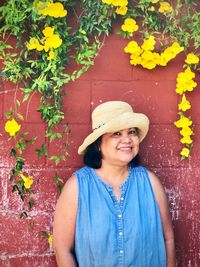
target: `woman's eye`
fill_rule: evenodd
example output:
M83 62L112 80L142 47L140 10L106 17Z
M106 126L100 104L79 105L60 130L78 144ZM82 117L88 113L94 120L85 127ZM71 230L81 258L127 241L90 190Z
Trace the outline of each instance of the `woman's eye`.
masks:
M129 134L136 136L137 134L137 130L135 129L133 129L129 131Z
M122 134L120 132L116 132L112 134L115 136L120 136Z

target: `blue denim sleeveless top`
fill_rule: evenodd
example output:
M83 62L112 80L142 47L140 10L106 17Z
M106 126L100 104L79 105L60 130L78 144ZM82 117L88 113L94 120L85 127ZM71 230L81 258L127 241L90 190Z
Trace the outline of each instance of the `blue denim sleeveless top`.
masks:
M93 168L88 167L84 167L75 172L78 182L79 193L78 198L78 210L75 234L75 254L79 267L166 267L166 253L161 220L159 211L150 182L147 171L144 167L136 167L131 169L128 177L121 186L121 196L120 201L117 201L111 187L100 179Z

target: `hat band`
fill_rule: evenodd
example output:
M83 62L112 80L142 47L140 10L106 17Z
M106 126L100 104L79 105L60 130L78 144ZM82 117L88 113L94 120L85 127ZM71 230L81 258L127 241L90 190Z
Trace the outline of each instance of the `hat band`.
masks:
M104 123L101 124L92 130L94 131L100 128L106 124Z

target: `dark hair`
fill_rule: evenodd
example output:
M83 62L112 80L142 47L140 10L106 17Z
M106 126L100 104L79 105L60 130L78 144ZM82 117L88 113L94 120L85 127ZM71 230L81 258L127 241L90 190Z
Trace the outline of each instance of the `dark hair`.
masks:
M102 161L102 154L100 150L100 146L102 138L102 136L101 135L98 139L87 147L83 157L83 160L84 164L92 168L97 169L101 167Z
M83 161L85 165L95 169L99 169L101 167L102 161L102 154L100 150L100 146L102 138L102 136L101 136L94 142L87 147L85 152L83 156ZM131 160L130 164L129 162L130 167L136 167L141 165L141 162L139 154L138 154Z

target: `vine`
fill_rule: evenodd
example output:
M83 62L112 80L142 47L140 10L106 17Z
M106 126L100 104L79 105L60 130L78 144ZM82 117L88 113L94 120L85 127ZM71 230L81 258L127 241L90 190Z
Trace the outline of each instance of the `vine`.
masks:
M26 173L24 169L27 160L23 157L24 152L30 144L34 144L37 138L28 132L23 132L21 125L23 120L27 118L28 110L25 115L18 112L20 106L27 104L27 109L35 92L40 94L40 105L38 109L43 120L46 124L46 130L45 137L51 142L55 142L65 134L70 134L67 125L63 125L64 114L62 108L64 97L64 85L77 79L93 65L96 56L103 45L105 37L110 34L114 21L121 25L117 33L129 40L123 51L130 55L130 64L151 70L157 67L164 67L180 53L185 53L186 58L183 72L179 73L177 79L176 92L181 98L178 108L179 120L175 121L175 126L180 129L182 148L180 153L182 160L189 157L193 141L191 137L194 133L192 126L192 119L187 113L191 106L185 94L192 91L198 84L194 81L195 72L200 72L199 60L200 32L199 22L200 18L200 4L194 0L181 0L173 1L151 0L93 0L69 1L65 0L53 1L7 0L0 8L0 31L1 35L0 48L0 55L3 65L0 74L3 80L12 82L15 86L15 91L20 90L23 94L22 102L18 100L15 93L15 103L6 115L5 131L9 134L9 140L14 141L14 145L11 149L10 156L16 161L10 172L10 179L13 184L13 192L17 191L22 201L27 202L29 211L35 204L31 187L34 182L34 178ZM35 146L34 151L39 158L48 157L57 165L63 160L67 160L66 143L59 154L49 156L46 144L42 144L40 148ZM63 179L55 172L54 181L60 192L62 189ZM70 73L67 70L67 66L75 63L76 69ZM28 217L27 210L23 210L20 217ZM13 47L10 43L11 38L15 38L16 47ZM139 32L139 40L134 37L135 31ZM44 231L47 238L51 239L51 235ZM58 132L58 125L62 125L62 130Z

